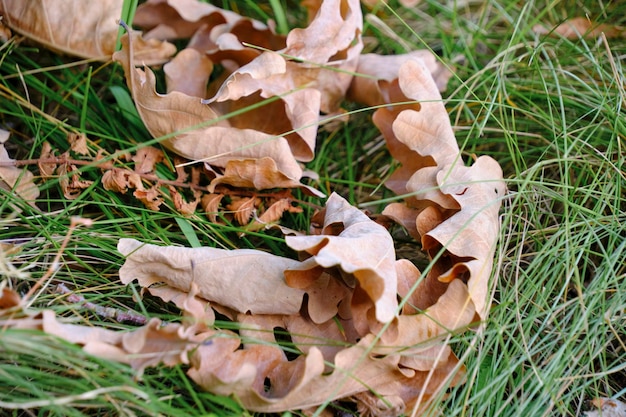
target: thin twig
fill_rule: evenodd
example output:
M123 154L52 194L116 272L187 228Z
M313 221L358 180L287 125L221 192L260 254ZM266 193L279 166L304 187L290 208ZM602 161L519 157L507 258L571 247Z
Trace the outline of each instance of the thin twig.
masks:
M84 297L69 289L64 283L61 283L56 286L55 292L68 296L66 298L68 302L80 304L84 308L88 310L93 311L96 315L107 318L112 318L121 323L131 323L139 325L143 325L148 322L148 318L141 314L128 310L124 311L114 308L101 306L91 302L86 301Z

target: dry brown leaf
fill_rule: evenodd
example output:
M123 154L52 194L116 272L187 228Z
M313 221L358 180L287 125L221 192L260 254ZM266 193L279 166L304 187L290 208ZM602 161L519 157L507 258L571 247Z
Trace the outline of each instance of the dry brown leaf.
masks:
M33 204L39 195L39 190L37 186L34 182L34 176L30 171L13 166L0 166L0 187L7 191L12 191L25 201ZM15 161L10 158L3 144L8 141L10 134L7 130L0 129L0 162L5 163L11 163Z
M212 29L216 26L225 24L231 25L245 18L234 12L221 9L210 4L192 0L149 0L137 8L133 23L148 30L145 36L147 40L152 38L161 39L175 39L190 38L200 27L207 26ZM261 27L265 26L260 22L254 22Z
M417 209L404 208L397 204L390 205L383 213L395 219L400 219L402 224L410 224L412 215L415 227L408 227L408 231L415 237L422 240L423 247L434 258L443 247L449 256L443 256L418 288L420 296L411 303L421 309L435 300L445 291L445 287L435 281L448 282L456 278L467 280L470 297L480 317L485 319L489 307L486 303L496 241L499 231L498 211L506 189L499 164L489 157L480 157L470 168L464 165L446 112L435 84L426 67L414 60L405 62L400 70L398 86L405 97L419 101L414 108L399 110L379 109L374 117L384 134L393 155L399 154L398 159L406 164L391 177L391 189L400 194L411 194L408 205ZM401 149L408 154L397 153ZM418 157L409 160L411 154Z
M68 133L67 138L70 145L70 150L76 154L83 156L89 156L90 152L88 148L87 141L87 135L80 133Z
M395 252L392 239L386 229L372 221L364 214L334 192L326 202L326 213L323 224L323 233L336 225L341 225L341 231L338 236L323 235L315 236L286 236L286 244L296 251L305 251L311 255L315 262L309 268L317 266L325 268L339 267L345 272L353 275L376 306L375 314L378 321L385 323L394 319L398 305L396 297L397 281L395 266ZM295 270L288 273L294 275Z
M42 178L47 179L51 178L54 174L57 167L57 163L45 163L41 162L41 160L50 159L56 158L53 150L49 142L45 141L42 145L41 153L40 154L40 162L38 162L38 167Z
M573 40L581 38L596 38L604 34L607 38L611 38L626 37L626 28L620 26L609 24L603 24L591 21L588 17L576 17L567 20L554 28L549 28L541 24L533 25L533 31L538 34L543 35L561 36Z
M300 262L259 251L240 249L231 251L213 248L202 248L162 247L146 244L130 239L121 239L117 249L127 258L119 272L121 281L126 284L137 278L140 285L146 287L156 283L163 283L183 291L190 291L192 282L198 286L198 295L206 300L231 308L242 313L249 311L254 314L294 314L298 312L302 303L304 292L287 286L283 274L283 270L295 267Z
M160 206L164 201L161 195L161 191L159 190L158 186L155 185L148 189L138 188L132 194L143 203L147 208L151 210L158 211Z
M177 188L170 185L166 188L168 188L170 193L170 197L174 205L175 210L182 214L186 216L190 216L194 214L199 203L201 198L202 192L198 190L193 190L193 200L189 201L186 200L181 193Z
M203 101L208 106L180 91L200 94L212 65L199 54L190 50L185 52L171 64L173 70L167 71L170 82L182 90L168 87L168 95L159 95L154 90L154 76L150 70L133 69L136 62L125 40L125 51L116 54L114 58L124 65L129 85L141 116L152 135L158 137L182 131L174 137L163 141L164 145L183 157L223 168L235 160L239 166L240 181L248 186L269 188L298 186L303 173L297 161L310 161L313 157L320 110L325 113L336 112L351 79L350 72L355 69L362 45L360 39L362 22L359 4L354 0L330 0L325 2L307 29L293 29L287 37L286 47L278 53L263 52L241 67L234 69L212 98ZM204 7L189 1L175 11L177 15L192 18L187 8L197 11ZM197 84L190 85L183 80L190 74L174 70L189 65L196 74ZM232 115L226 120L218 121L220 116L237 112L276 97L280 98L255 109L250 109L243 114ZM218 182L239 186L230 175L218 176ZM173 5L166 5L162 2L152 2L168 13L172 13ZM267 162L266 158L271 159L276 167ZM265 174L273 180L262 180ZM293 56L299 61L290 61Z
M104 172L102 179L102 183L105 190L110 190L124 194L131 188L143 189L143 187L140 176L136 172L132 172L129 170L121 168L113 168Z
M421 394L427 394L425 399L439 391L445 382L452 378L452 385L461 383L463 375L462 369L457 373L457 361L444 343L438 347L447 350L447 354L442 355L435 349L431 349L431 364L436 362L436 368L425 371L407 369L400 365L403 358L399 355L374 355L369 350L374 344L374 335L368 334L357 343L341 349L327 342L326 353L316 346L311 346L310 330L314 339L318 336L327 341L334 334L337 342L347 341L340 333L327 327L315 329L299 318L247 316L240 319L245 323L244 337L253 342L241 351L233 344L227 351L221 346L201 346L195 353L189 375L205 389L225 395L235 395L247 409L263 412L274 412L312 407L329 400L352 397L358 401L360 407L369 408L372 416L396 416L406 411L407 406L412 407ZM269 362L258 350L259 345L253 343L273 342L270 329L282 327L302 336L302 340L294 339L294 343L306 345L307 354L290 361L286 360L280 350L275 350ZM429 310L430 316L440 318L448 315L448 300L444 299ZM358 395L371 390L379 399L374 411L371 402ZM463 283L458 282L450 288L454 294L467 294ZM432 336L424 329L420 329L419 335L412 339L428 340ZM433 322L430 328L437 327L426 313L423 318ZM329 370L324 363L325 359L333 363ZM258 381L269 383L269 389L265 389Z
M119 27L117 22L121 17L124 0L1 0L0 5L0 12L4 17L3 22L16 31L52 49L80 57L109 60L114 51ZM162 63L176 51L174 45L156 40L148 42L138 41L136 45L137 56L147 63Z
M365 54L360 56L357 69L347 94L349 100L371 106L375 106L393 101L386 86L398 78L399 69L406 61L415 59L420 60L426 66L437 85L438 91L444 91L452 74L448 68L444 66L434 54L428 50L419 50L399 55L391 55Z
M287 35L287 47L282 51L286 56L295 57L304 61L299 67L304 70L319 70L315 77L315 86L321 93L321 111L327 114L339 112L340 104L352 80L352 75L356 69L363 46L361 38L363 27L361 7L359 0L327 0L314 3L317 7L309 8L310 12L317 9L316 13L310 22L309 26L303 29L294 29Z
M137 150L136 154L131 158L135 163L134 170L136 173L143 174L149 173L154 171L156 164L164 160L164 156L163 151L157 148L153 147L144 147Z
M458 204L451 198L437 191L436 176L442 166L461 163L459 148L440 94L426 66L417 60L409 60L400 67L398 86L404 98L400 97L400 101L417 100L416 104L408 108L397 106L377 110L374 115L374 122L384 134L390 152L403 166L396 170L385 185L398 194L416 193L408 202L417 207L425 205L415 200L426 200L439 204L442 208L458 209Z
M145 68L145 72L139 69L131 68L131 56L128 50L127 37L123 37L124 51L116 53L114 58L123 64L138 111L151 134L156 138L176 132L189 131L161 142L167 147L180 155L193 160L206 160L208 164L224 168L229 162L246 160L249 176L239 177L245 184L266 188L300 186L299 180L302 175L302 169L297 162L286 139L255 130L234 128L224 121L218 122L211 126L192 130L194 128L218 119L219 114L210 107L201 103L199 99L176 91L161 96L155 90L155 76L149 68ZM220 178L220 182L227 182L232 178L227 175ZM261 179L266 173L271 181ZM271 158L272 166L263 161ZM277 177L282 177L280 181L276 182Z
M93 181L85 180L81 179L81 173L76 166L65 161L64 163L60 164L56 172L59 177L59 185L60 185L65 198L72 200L77 198L82 192L93 184ZM65 152L63 155L64 158L69 159L69 152Z
M219 212L219 208L222 200L225 196L222 194L216 194L213 193L209 194L204 194L201 199L201 206L207 216L211 222L217 222L217 216Z
M259 203L259 199L253 197L249 197L239 198L233 197L232 201L225 207L229 210L233 212L235 220L241 225L247 225L250 221L256 209L256 205Z

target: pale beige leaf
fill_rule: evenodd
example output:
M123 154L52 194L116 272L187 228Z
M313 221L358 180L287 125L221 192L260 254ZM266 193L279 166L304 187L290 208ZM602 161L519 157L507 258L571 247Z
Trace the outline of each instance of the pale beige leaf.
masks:
M458 208L457 202L437 191L436 176L440 166L461 163L459 149L446 111L436 85L426 66L417 59L406 60L399 70L398 86L403 96L418 102L413 106L382 108L375 112L374 121L384 135L391 153L403 166L391 176L386 185L398 194L414 193L415 197L410 202L417 200L428 200L436 203L445 208Z
M162 150L151 146L138 149L132 159L135 164L134 171L139 174L144 174L153 172L156 164L164 160L165 157Z
M9 165L15 161L10 158L8 153L4 146L10 135L8 131L0 129L0 163L8 164L0 167L0 187L8 191L12 191L23 200L33 204L39 195L39 190L37 186L34 182L34 175L28 170Z
M328 69L321 70L317 76L316 86L322 93L321 110L325 113L336 113L339 109L339 105L351 83L352 75L356 69L363 45L361 38L363 27L361 7L359 0L326 0L320 3L316 14L307 28L291 30L287 37L287 46L283 52L286 56L295 57L304 61L302 68L314 68L321 65Z
M193 0L149 0L137 8L133 23L139 26L151 30L146 34L146 38L171 39L190 38L200 27L207 26L212 29L216 26L225 24L230 26L245 18L234 12L222 9L207 3ZM265 27L261 22L254 22L260 27Z
M353 274L361 286L367 293L376 306L376 318L381 322L388 322L394 318L398 304L396 297L397 280L395 268L395 252L392 239L386 229L372 221L368 217L337 194L333 193L329 198L326 204L326 214L324 219L323 228L327 229L334 225L342 224L342 232L337 236L326 235L312 236L286 236L286 243L293 249L299 251L305 251L313 256L316 264L324 268L339 267L348 274Z
M554 36L560 36L574 40L580 38L596 38L604 34L608 38L626 37L626 28L621 26L598 23L591 20L587 17L575 17L565 21L554 28L549 28L541 24L533 25L533 31L539 34L544 35L548 34Z
M171 61L164 65L163 69L165 74L166 84L168 93L175 91L194 97L204 98L206 94L208 81L213 69L213 62L204 54L194 49L187 48L179 52Z
M392 55L365 54L360 56L356 72L347 94L348 99L371 106L375 106L393 101L386 86L399 77L399 69L406 61L414 59L420 60L428 69L440 91L444 91L452 74L449 69L444 66L433 53L428 50L417 50L404 54Z
M121 17L124 0L1 0L0 5L0 12L4 17L3 22L16 31L50 48L81 57L109 60L114 51L119 28L118 21ZM147 63L162 63L176 51L174 45L154 40L150 42L137 42L137 55Z
M488 286L492 268L496 242L499 234L500 222L498 215L502 199L506 191L506 186L502 179L502 171L498 163L488 156L481 156L471 167L459 166L445 168L438 174L437 179L442 192L448 194L459 203L462 209L428 232L422 239L424 249L434 252L441 244L447 251L460 258L472 258L472 260L456 264L450 271L443 274L441 280L450 280L467 271L471 275L468 284L470 296L476 307L478 313L482 318L486 317L488 310L487 300Z
M231 251L207 247L199 248L161 247L142 243L132 239L121 239L118 244L118 250L127 258L119 272L121 281L125 284L137 279L140 285L146 287L156 283L163 283L183 291L189 291L193 282L198 286L198 295L206 300L228 307L243 313L250 311L254 314L293 314L299 312L304 292L287 286L285 282L283 270L297 266L300 262L259 251L243 249Z
M225 121L211 123L219 118L219 114L209 106L202 104L198 98L175 91L165 95L158 94L155 90L156 79L149 67L144 70L132 68L127 36L123 40L126 49L115 54L114 58L122 63L139 113L151 134L156 137L166 136L176 132L181 132L173 137L160 142L180 155L192 160L200 160L219 167L224 167L231 161L270 158L276 167L270 173L274 176L283 176L290 186L297 186L302 175L302 169L295 159L289 144L285 138L268 134L258 130L229 127L229 123ZM270 188L284 185L265 181L255 176L242 178L255 186ZM201 127L210 123L209 127Z

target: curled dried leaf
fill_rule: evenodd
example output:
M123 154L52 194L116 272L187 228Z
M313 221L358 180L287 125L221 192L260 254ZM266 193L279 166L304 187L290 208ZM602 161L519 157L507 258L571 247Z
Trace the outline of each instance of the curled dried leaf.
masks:
M300 262L259 251L240 249L231 251L206 247L200 248L162 247L146 244L130 239L121 239L117 248L127 258L120 271L120 278L123 283L129 283L136 278L144 288L156 283L162 283L183 291L190 291L192 282L198 286L198 295L204 299L244 313L249 311L254 314L294 314L298 312L302 303L303 291L289 287L285 282L283 271L295 266Z
M1 0L0 5L0 12L4 17L3 22L16 31L52 49L81 57L109 60L114 51L119 27L117 23L122 14L123 0ZM162 63L176 51L174 45L161 41L153 40L149 42L138 41L136 45L137 55L147 63ZM69 20L74 24L68 24Z
M392 239L386 229L372 221L364 214L334 192L329 198L326 205L326 213L323 224L323 233L329 231L334 226L340 225L341 231L337 236L326 235L312 236L286 236L286 242L291 248L298 251L307 251L315 261L308 268L322 267L326 268L339 267L345 272L354 276L375 305L377 320L384 323L393 319L398 306L396 297L397 279L395 269L395 252ZM296 271L290 271L290 275L295 275Z
M0 162L6 164L0 167L0 187L8 191L13 191L24 200L33 204L39 195L39 190L37 186L34 182L34 176L30 171L9 165L15 161L10 158L4 144L9 138L10 134L7 130L0 129Z

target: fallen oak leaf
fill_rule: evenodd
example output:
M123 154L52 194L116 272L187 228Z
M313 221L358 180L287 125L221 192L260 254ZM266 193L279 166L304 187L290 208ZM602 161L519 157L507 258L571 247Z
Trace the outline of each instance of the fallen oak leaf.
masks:
M0 13L4 17L3 22L16 31L52 49L85 58L93 58L101 60L109 60L114 51L118 34L117 22L122 14L123 0L1 0L0 5ZM147 63L157 64L166 61L175 51L175 45L156 40L136 42L137 55ZM76 23L68 25L68 21Z
M7 130L0 129L0 164L0 188L7 191L11 191L15 193L26 202L33 204L39 195L39 190L37 186L34 182L34 176L30 171L10 165L16 161L11 159L4 145L8 141L10 134Z
M212 29L219 25L226 24L230 26L241 20L248 20L237 13L219 8L211 4L190 0L148 0L137 8L134 18L133 23L149 31L145 34L145 39L179 39L190 38L196 31L205 26ZM258 27L266 27L260 22L254 21Z
M411 223L410 216L415 215L415 227L408 228L415 238L422 240L422 246L434 259L443 248L445 252L424 280L427 285L437 287L436 291L423 291L430 295L421 300L428 301L439 296L445 288L434 281L449 282L457 277L467 280L470 296L479 316L484 319L488 314L487 296L495 245L499 232L498 210L506 190L499 164L490 157L480 157L472 167L464 167L448 117L435 84L426 67L411 59L400 68L398 84L404 96L418 101L417 107L394 112L385 108L377 110L374 118L380 122L392 152L403 147L428 160L412 161L397 175L392 176L393 191L413 196L406 202L419 210L400 209L397 204L388 207L382 213L400 219L405 223ZM421 307L422 301L415 301Z
M605 24L594 22L586 17L576 17L567 20L552 29L548 28L541 24L533 25L533 31L538 34L542 35L561 36L568 39L573 40L581 38L596 38L603 35L609 38L613 38L626 37L626 27L609 24Z
M309 269L318 265L324 268L340 267L345 273L352 274L375 305L376 319L383 323L389 322L395 316L398 305L396 297L397 279L395 268L395 254L393 240L385 228L375 223L359 210L349 204L334 192L327 201L323 227L323 232L335 225L341 225L342 231L336 236L325 235L313 236L286 236L287 245L297 251L305 251L311 255L314 261ZM291 270L286 272L288 280L297 280L299 275L306 274L306 270L302 271Z
M199 248L161 247L142 243L132 239L119 239L118 250L127 258L119 273L120 279L125 285L137 278L140 285L147 288L156 283L163 283L183 291L189 291L193 282L198 286L198 295L204 299L235 310L242 313L249 311L254 314L294 314L299 312L305 292L287 286L283 274L284 269L294 268L300 262L256 250L242 249L231 251L206 247Z
M133 67L132 51L128 50L128 38L126 34L122 39L123 50L114 55L114 59L122 63L139 113L151 134L155 137L168 136L175 132L187 132L162 141L163 145L185 158L193 160L206 160L209 164L224 168L229 162L246 160L252 177L240 177L245 184L266 188L302 186L298 181L302 175L302 170L293 155L286 139L251 129L241 129L230 127L228 122L219 120L219 114L206 105L201 104L199 99L176 91L161 96L155 90L156 79L153 72L147 66L144 71ZM231 182L231 176L226 176L213 183L213 187L219 183ZM211 123L215 121L211 126L194 130L192 128ZM262 178L265 173L270 176L271 182ZM263 161L264 158L271 159L272 164Z
M349 100L371 106L376 106L394 101L389 95L388 84L397 80L400 67L408 60L417 59L424 63L435 80L439 91L444 91L452 74L450 70L442 64L430 50L417 50L405 54L393 55L364 54L359 57L359 61L347 95Z
M93 355L129 364L141 375L146 368L162 363L168 366L188 363L189 352L205 341L215 333L214 331L207 332L202 326L185 326L175 323L163 324L160 319L152 318L147 324L131 331L117 331L95 326L86 326L61 322L52 310L32 311L22 309L20 297L11 289L3 288L0 298L0 325L4 328L29 329L39 330L67 341L82 346L83 350Z
M507 188L502 180L502 170L497 162L488 156L480 156L471 167L460 166L443 168L436 177L441 191L455 199L462 208L424 235L422 239L423 248L432 254L443 247L451 254L459 258L471 258L457 263L448 271L441 275L439 279L445 282L469 273L468 285L470 296L481 318L486 318L489 307L486 303L489 279L491 275L495 250L500 227L499 214L500 205Z

